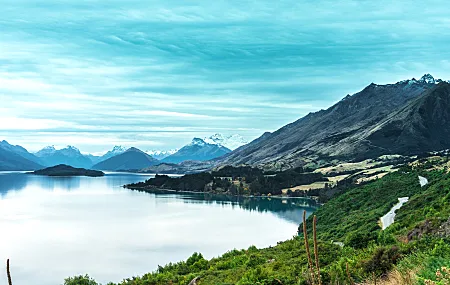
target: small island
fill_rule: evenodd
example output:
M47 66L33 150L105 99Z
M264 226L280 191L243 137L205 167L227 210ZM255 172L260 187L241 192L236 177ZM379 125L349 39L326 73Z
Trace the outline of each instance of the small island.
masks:
M75 168L71 166L63 164L62 164L51 167L50 167L32 172L30 172L30 174L47 176L80 176L97 177L101 177L105 175L102 171L83 169L85 168Z

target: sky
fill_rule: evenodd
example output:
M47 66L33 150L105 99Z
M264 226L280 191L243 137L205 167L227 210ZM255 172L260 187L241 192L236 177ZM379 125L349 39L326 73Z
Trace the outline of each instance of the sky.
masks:
M251 141L267 131L273 131L309 113L327 108L349 94L356 93L372 82L379 84L391 83L429 73L437 78L450 79L450 7L446 1L363 1L259 0L255 1L237 0L221 1L155 0L3 0L0 16L0 138L36 151L47 145L74 145L84 152L102 152L116 145L135 146L145 150L155 149L164 150L180 147L195 137L204 137L216 133L239 134Z

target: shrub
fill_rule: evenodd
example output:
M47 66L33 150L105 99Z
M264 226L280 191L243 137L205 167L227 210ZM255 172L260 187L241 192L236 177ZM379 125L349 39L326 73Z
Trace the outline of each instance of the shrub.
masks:
M401 258L401 254L399 248L395 246L388 248L382 247L376 249L371 259L362 262L363 269L366 273L370 273L374 272L377 274L384 274L388 272Z

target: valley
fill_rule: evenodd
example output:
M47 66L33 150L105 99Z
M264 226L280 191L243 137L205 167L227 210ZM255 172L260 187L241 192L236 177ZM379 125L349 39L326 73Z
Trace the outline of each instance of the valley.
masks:
M62 149L47 147L33 155L21 146L13 146L4 140L0 146L0 162L4 170L34 170L45 175L44 165L52 165L62 160L69 166L86 166L79 175L89 175L88 171L102 170L137 175L133 179L120 185L132 195L201 195L213 201L241 199L259 199L275 204L302 198L314 207L314 215L317 220L315 250L321 253L317 258L321 268L320 279L329 284L384 282L390 282L394 274L418 284L440 281L431 274L438 267L450 266L449 227L449 152L450 84L426 74L419 80L412 79L385 85L371 84L358 93L346 97L328 109L312 113L272 133L266 133L247 144L235 134L227 137L217 134L208 138L195 138L188 144L174 151L143 151L137 148L116 147L102 156L85 155L72 145ZM196 279L197 284L315 284L307 275L311 270L303 241L305 237L299 211L282 215L296 224L298 234L291 239L272 246L250 247L245 250L231 250L220 256L204 256L198 251L185 260L151 268L149 273L108 285L174 284L185 285ZM75 276L65 280L64 285L99 284L88 276ZM305 229L312 234L312 218L308 218ZM150 154L160 155L160 161ZM418 270L413 270L419 263L422 267ZM278 229L275 225L267 230Z

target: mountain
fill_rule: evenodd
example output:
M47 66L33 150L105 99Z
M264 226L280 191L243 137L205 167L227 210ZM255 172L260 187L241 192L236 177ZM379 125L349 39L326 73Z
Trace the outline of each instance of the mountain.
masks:
M156 159L161 160L177 152L180 149L174 149L172 150L165 151L157 150L150 150L144 152Z
M115 156L109 158L103 161L92 166L92 169L103 170L115 171L122 170L137 170L149 167L154 165L159 164L159 161L140 150L133 147L122 153Z
M194 138L191 143L185 146L175 153L169 156L162 160L162 162L167 163L179 163L185 161L205 161L217 158L222 156L232 151L231 150L223 146L217 144L213 144L207 143L202 139L198 138Z
M223 147L229 150L233 150L239 147L248 143L243 137L237 134L227 136L217 133L209 137L206 137L202 139L199 139L198 144L205 143L209 145L216 145L222 150L226 150L220 147ZM174 149L166 151L156 150L151 150L145 151L147 154L159 160L163 160L168 157L178 152L181 149ZM218 156L215 153L210 155L205 156L215 158ZM218 154L220 156L224 154L223 151L219 151ZM191 156L195 156L187 153L182 155ZM173 158L169 158L169 161L165 160L167 162L174 162L170 160ZM203 157L199 160L205 160ZM173 161L177 161L180 159L176 159ZM207 146L211 149L212 150L211 146ZM201 156L201 154L197 154ZM202 140L203 142L199 141Z
M23 147L19 145L13 145L9 144L6 140L4 140L0 142L0 148L4 149L5 150L10 151L19 155L25 158L38 164L43 165L43 163L39 158L34 155L30 153Z
M99 161L97 162L103 161L117 155L124 153L126 150L127 152L127 148L123 146L114 146L113 149L104 154L103 156L99 157Z
M65 148L57 150L54 146L48 146L34 154L42 160L45 166L53 166L62 164L69 165L75 167L85 168L89 168L93 165L91 159L81 153L77 148L72 146L68 146Z
M206 143L210 144L214 144L218 145L223 146L231 150L234 150L248 143L243 137L237 134L235 134L227 136L222 135L222 134L217 133L209 137L203 139Z
M111 149L113 150L108 151L104 154L102 155L86 154L84 155L92 161L91 165L94 165L103 161L107 159L122 153L126 151L127 149L126 147L120 146L115 146Z
M449 83L426 74L419 80L414 79L401 81L394 84L378 85L373 83L354 95L349 95L328 109L312 113L272 133L266 133L261 137L229 154L220 160L220 164L240 164L263 165L271 169L289 168L312 163L317 163L321 160L342 159L350 160L354 159L358 160L375 157L384 154L398 154L411 155L450 147L450 127L448 118L450 110L448 102L449 90Z
M91 165L93 165L100 162L101 160L101 156L99 156L91 154L84 154L84 156L88 158L91 162Z
M387 153L412 154L417 154L425 152L441 150L450 148L450 83L441 82L437 86L426 92L421 96L395 113L390 117L385 119L372 128L365 138L372 145L374 149L380 149Z
M20 146L15 146L8 143L8 142L4 140L0 142L0 170L5 171L11 171L32 170L41 169L42 167L39 159L30 153L24 148Z

